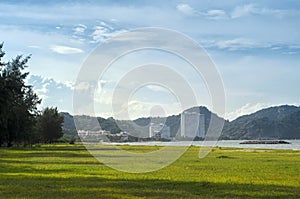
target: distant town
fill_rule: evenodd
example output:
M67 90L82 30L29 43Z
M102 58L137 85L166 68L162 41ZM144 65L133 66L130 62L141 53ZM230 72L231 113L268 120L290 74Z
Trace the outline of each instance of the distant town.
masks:
M160 120L153 120L148 126L148 137L140 138L134 136L129 133L131 132L122 131L119 133L113 133L107 130L78 130L77 133L81 140L82 141L92 142L111 141L117 142L148 141L165 141L184 140L184 139L188 140L195 139L200 140L204 139L205 135L205 115L197 112L192 112L186 111L181 114L180 136L176 137L171 135L170 127L164 123L160 122Z
M62 113L64 117L63 129L64 137L69 138L74 138L78 141L91 142L127 142L150 141L166 141L202 140L207 137L207 133L210 123L212 117L220 122L224 122L224 126L221 134L219 140L271 140L300 139L299 128L300 122L300 107L291 105L283 105L281 106L269 107L248 115L244 115L231 121L225 119L210 111L204 106L195 107L188 109L177 115L173 115L166 117L152 117L140 118L133 120L119 120L111 117L106 119L105 118L80 115L73 116L66 112Z

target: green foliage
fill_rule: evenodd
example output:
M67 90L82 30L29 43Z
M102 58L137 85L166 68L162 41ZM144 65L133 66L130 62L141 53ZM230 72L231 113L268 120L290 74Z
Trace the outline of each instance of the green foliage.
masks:
M65 135L63 136L58 139L57 140L58 143L64 143L75 144L75 143L77 140L80 141L79 137L73 136Z
M69 144L75 144L76 138L75 137L71 137L69 141Z
M78 129L81 130L98 131L96 130L105 130L109 131L114 134L122 132L121 131L121 130L118 126L115 120L112 118L104 119L106 118L97 117L97 118L85 115L75 116L74 117L68 113L61 113L64 117L63 127L63 131L64 135L77 136L77 133L75 125L74 120L76 120L76 124Z
M118 126L115 120L113 120L115 119L111 117L107 119L106 119L99 117L97 118L101 127L101 129L109 131L114 134L122 132L121 131L121 130Z
M48 143L52 143L58 139L63 136L62 127L63 119L64 121L63 115L59 114L57 108L45 108L42 113L37 119L37 129L41 134L41 138L43 142Z
M248 115L242 116L231 122L226 123L223 130L221 139L300 139L300 108L295 106L283 105L285 106L272 107L258 111L258 112Z
M3 62L2 59L6 53L2 50L3 44L0 44L0 144L7 144L7 146L11 146L15 143L29 144L33 142L33 130L35 122L35 117L38 113L37 106L41 101L38 97L33 91L31 86L25 84L25 80L29 73L23 71L28 66L26 65L31 56L29 56L24 58L20 55L8 62Z
M287 139L300 139L300 110L298 111L286 116L278 121L277 126L280 132L286 132L283 136Z
M76 128L74 123L74 119L73 116L66 112L62 112L61 114L62 114L64 118L63 127L62 125L62 130L65 136L77 136L77 133Z

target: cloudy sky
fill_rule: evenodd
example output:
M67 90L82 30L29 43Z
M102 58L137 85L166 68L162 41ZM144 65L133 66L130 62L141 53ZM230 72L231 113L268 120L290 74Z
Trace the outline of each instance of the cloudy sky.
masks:
M226 118L233 119L240 115L250 113L264 107L283 104L300 104L299 84L300 70L300 1L294 0L276 1L272 0L242 1L238 0L166 1L99 1L93 0L83 1L75 0L61 1L55 0L49 1L29 0L25 1L11 0L1 0L0 5L0 41L3 41L7 59L12 58L17 54L32 55L28 69L31 75L28 82L33 85L36 91L43 100L41 107L50 106L56 106L62 111L73 112L72 101L74 85L81 67L87 57L96 47L117 34L141 27L158 27L171 29L182 33L194 39L206 50L215 64L223 80L226 96ZM127 70L133 65L149 62L153 58L156 63L167 61L169 65L175 64L178 69L186 67L179 61L175 62L172 57L154 52L146 53L141 52L130 56L116 64L99 82L102 95L97 97L98 109L97 114L104 117L112 116L111 105L111 98L114 87L114 83L122 73ZM166 89L157 86L148 86L141 89L130 98L131 117L148 116L150 107L156 104L167 104L167 114L179 113L178 102ZM200 97L203 105L210 107L211 103L204 90ZM192 74L183 69L182 73L186 72L185 77L193 79ZM201 89L205 83L200 80L195 87ZM121 64L124 68L120 69Z

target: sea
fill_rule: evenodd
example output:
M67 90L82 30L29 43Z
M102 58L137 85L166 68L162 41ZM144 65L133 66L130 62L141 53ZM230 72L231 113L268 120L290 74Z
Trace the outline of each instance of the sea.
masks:
M115 143L108 143L106 144L119 145L134 145L155 146L203 146L222 147L239 148L260 149L268 149L289 150L300 150L300 140L282 140L291 143L289 144L241 144L239 143L246 141L250 141L248 140L220 140L218 141L180 141L162 142L158 141L144 142L137 142Z

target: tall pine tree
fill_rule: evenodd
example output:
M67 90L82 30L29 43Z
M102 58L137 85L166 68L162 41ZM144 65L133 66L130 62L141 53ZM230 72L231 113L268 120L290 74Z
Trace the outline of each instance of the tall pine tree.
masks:
M6 143L8 147L13 145L13 143L22 143L24 144L31 143L34 138L33 128L35 124L35 118L38 113L37 106L41 101L38 97L33 91L31 86L25 84L25 80L29 73L23 71L27 67L27 63L31 56L24 57L20 55L8 62L4 62L2 59L6 53L2 50L3 44L0 44L0 144Z
M41 136L42 141L46 143L52 143L58 139L59 138L63 136L62 128L62 124L64 120L64 119L63 115L59 114L57 108L45 108L40 116L38 117L37 122L37 129Z

